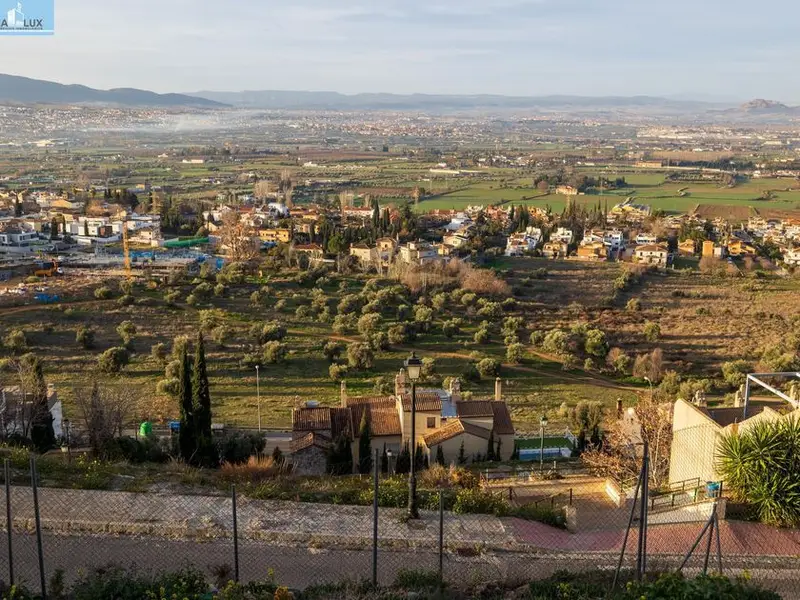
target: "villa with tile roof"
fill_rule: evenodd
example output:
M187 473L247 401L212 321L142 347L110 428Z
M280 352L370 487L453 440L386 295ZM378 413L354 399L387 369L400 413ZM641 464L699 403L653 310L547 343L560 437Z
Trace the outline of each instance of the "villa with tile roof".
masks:
M321 407L313 403L293 410L292 425L291 459L295 474L324 474L326 468L325 457L334 440L343 435L350 439L354 465L358 462L358 431L365 415L370 427L372 452L390 450L397 456L402 448L411 444L411 385L404 368L395 376L395 393L387 396L348 396L346 382L341 383L340 407ZM490 437L503 460L509 459L513 451L515 432L507 405L502 399L502 381L496 379L494 400L462 400L459 379L453 379L449 389L418 389L416 395L416 445L422 447L430 462L434 462L440 446L446 463L457 464L462 445L466 459L486 454Z

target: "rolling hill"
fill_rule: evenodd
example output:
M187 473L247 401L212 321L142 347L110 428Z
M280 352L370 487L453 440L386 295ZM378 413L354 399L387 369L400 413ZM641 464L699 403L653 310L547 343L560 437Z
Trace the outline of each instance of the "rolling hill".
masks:
M180 94L159 94L149 91L131 88L121 88L106 90L99 90L80 85L69 85L17 76L0 74L0 102L19 104L101 104L148 107L182 107L215 108L225 107L225 104L209 99Z

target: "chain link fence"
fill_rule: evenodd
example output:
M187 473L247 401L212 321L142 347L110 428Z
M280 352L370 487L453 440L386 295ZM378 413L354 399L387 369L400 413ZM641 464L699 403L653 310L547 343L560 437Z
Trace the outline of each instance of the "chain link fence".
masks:
M581 572L599 569L619 574L620 584L642 572L652 573L682 569L689 574L719 570L732 577L747 572L754 580L788 598L800 598L794 582L800 580L800 570L796 565L800 536L793 530L775 530L756 523L728 522L716 498L706 498L678 518L662 506L622 499L614 504L594 491L571 486L568 492L525 497L522 486L511 495L526 506L545 503L565 512L567 530L524 518L481 514L458 514L446 509L447 491L439 494L439 511L429 501L418 519L407 519L405 509L370 506L337 505L251 499L239 494L233 486L227 494L142 493L38 487L35 462L31 462L30 485L12 485L8 460L4 472L4 493L0 493L3 539L0 545L0 578L44 592L53 573L62 569L68 583L93 569L116 565L146 572L165 572L191 566L205 572L211 581L238 580L244 582L267 579L272 572L281 584L300 589L316 584L366 580L388 585L412 571L459 586L487 581L524 582L547 577L559 571ZM384 478L376 473L373 488L380 493ZM577 484L567 481L550 483L551 487ZM500 487L494 493L508 495L508 490Z

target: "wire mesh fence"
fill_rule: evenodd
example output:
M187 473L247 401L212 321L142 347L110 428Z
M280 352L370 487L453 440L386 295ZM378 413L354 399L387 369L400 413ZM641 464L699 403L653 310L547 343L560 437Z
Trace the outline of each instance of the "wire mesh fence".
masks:
M620 584L642 572L676 571L682 564L687 575L720 569L731 577L747 572L754 580L788 598L800 598L794 582L800 579L796 562L800 537L794 530L775 530L756 523L726 521L723 504L713 497L696 503L691 517L665 518L669 512L648 502L620 501L617 506L583 489L559 496L554 507L565 512L567 529L524 518L524 511L511 517L446 510L446 492L439 495L439 507L427 502L418 519L407 519L406 509L371 506L338 505L251 499L237 492L236 488L216 494L144 493L39 487L33 462L29 484L13 484L6 470L0 502L4 539L0 547L0 578L44 590L54 572L62 569L68 582L93 569L115 564L147 572L173 571L190 566L204 571L211 580L237 579L243 582L266 579L272 571L281 584L296 588L345 580L370 580L389 585L406 571L424 572L447 583L463 585L487 581L526 581L545 578L559 571L620 571ZM386 483L379 474L374 481L378 493Z

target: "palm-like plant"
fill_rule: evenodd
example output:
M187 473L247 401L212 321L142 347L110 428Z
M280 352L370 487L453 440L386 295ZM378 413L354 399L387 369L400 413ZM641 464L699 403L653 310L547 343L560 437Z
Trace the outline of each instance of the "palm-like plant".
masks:
M735 432L721 438L717 455L718 469L731 495L737 500L745 502L753 506L762 522L780 526L795 526L800 524L800 420L792 417L771 422L760 422L740 433Z

